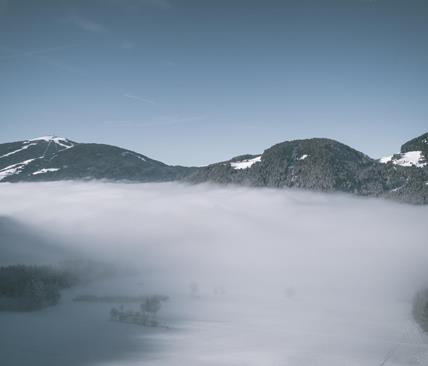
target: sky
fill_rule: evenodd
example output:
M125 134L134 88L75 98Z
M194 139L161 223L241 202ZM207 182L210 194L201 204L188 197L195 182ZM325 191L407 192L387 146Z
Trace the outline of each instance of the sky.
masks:
M58 135L80 142L108 143L136 151L169 164L204 165L246 153L259 153L275 143L299 138L326 137L336 139L376 158L398 152L402 142L428 131L428 41L428 2L416 0L298 0L291 1L197 0L0 0L0 143L47 135Z

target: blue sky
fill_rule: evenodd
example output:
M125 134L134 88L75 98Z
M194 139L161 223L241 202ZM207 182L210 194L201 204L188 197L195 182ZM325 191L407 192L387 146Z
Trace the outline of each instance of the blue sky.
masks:
M67 137L76 141L109 143L137 151L170 164L200 165L222 160L244 153L258 153L275 143L296 138L332 137L375 157L397 152L402 142L428 131L428 2L413 0L297 0L293 1L185 0L66 0L10 1L0 0L0 143L51 134Z

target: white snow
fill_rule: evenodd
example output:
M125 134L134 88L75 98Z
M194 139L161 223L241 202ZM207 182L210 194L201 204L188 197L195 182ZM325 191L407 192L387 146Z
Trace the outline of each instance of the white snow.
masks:
M38 144L32 143L25 145L19 149L15 150L1 156L0 157L1 158L7 157L17 153L21 151L25 150L32 146L33 146Z
M35 138L28 140L31 141L40 141L42 140L47 142L52 141L56 139L66 140L65 138L53 136L43 136Z
M6 167L0 170L0 181L9 176L15 174L20 173L25 166L37 159L28 159L30 160L23 161L19 163L14 164Z
M54 172L60 170L59 168L46 168L42 169L38 171L32 173L32 175L45 174L43 173Z
M140 156L136 156L137 158L143 161L147 161L146 160L144 157Z
M63 137L51 136L42 136L40 137L28 140L29 141L38 141L53 142L67 149L72 147L75 145L74 144L70 142L70 141Z
M139 159L143 161L146 161L146 159L142 156L138 154L133 153L133 152L126 151L121 154L122 156L129 155Z
M394 156L390 156L379 159L381 163L387 163L391 161L394 165L398 165L406 167L414 166L419 167L423 167L427 165L427 162L425 162L424 156L422 152L420 151L412 151L400 154L399 153L400 158L394 158Z
M307 158L308 156L308 154L305 154L301 156L298 160L303 160Z
M400 155L402 156L401 157L401 158L393 161L393 164L398 165L410 167L408 166L424 167L427 163L421 161L424 160L424 159L423 155L421 151L411 151Z
M384 163L385 164L391 161L393 157L393 155L389 155L391 156L383 157L380 159L380 163Z
M251 167L254 164L261 161L261 156L256 157L251 159L248 159L236 162L231 162L230 165L236 170L246 169Z

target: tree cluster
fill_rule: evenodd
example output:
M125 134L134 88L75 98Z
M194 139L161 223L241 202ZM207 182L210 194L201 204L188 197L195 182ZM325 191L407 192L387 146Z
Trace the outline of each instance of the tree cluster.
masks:
M145 298L144 302L140 304L140 311L124 310L123 305L121 305L119 309L113 307L110 312L110 318L111 320L147 326L157 327L159 324L156 318L156 314L158 313L161 308L163 302L168 300L168 297L163 295L153 295Z
M76 284L77 280L73 274L67 271L48 266L13 265L13 266L0 267L0 310L5 311L28 311L37 310L49 306L57 304L60 298L60 290L71 287Z

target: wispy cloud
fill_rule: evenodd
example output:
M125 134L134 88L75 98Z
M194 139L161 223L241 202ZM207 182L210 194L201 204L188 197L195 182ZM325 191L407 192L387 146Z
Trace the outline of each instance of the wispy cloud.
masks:
M24 51L20 50L12 52L2 55L0 55L0 60L14 59L22 57L29 57L43 54L50 53L55 51L67 49L75 47L77 47L76 43L75 45L67 45L37 49Z
M175 62L171 60L163 60L162 59L161 64L165 65L169 67L173 67L177 66L176 62Z
M68 19L73 25L82 30L95 33L103 33L107 32L107 28L103 26L103 25L99 23L84 17L74 14L76 15L71 15Z
M156 104L154 100L143 98L139 96L132 94L124 93L126 94L123 94L124 97L130 99L136 100L141 102L154 105L155 104Z
M103 124L108 125L114 127L134 127L138 125L139 124L133 121L123 120L108 120L102 122Z
M51 57L44 57L39 59L40 62L42 62L47 65L62 71L73 74L81 76L87 78L91 75L81 69L73 66L65 62L55 59Z
M151 120L143 121L121 120L114 120L104 121L103 123L111 126L118 127L159 127L166 126L177 125L195 122L203 120L208 116L205 115L196 115L192 116L163 116L155 118Z
M29 50L15 50L8 48L4 47L0 47L8 53L0 54L0 62L4 61L25 59L31 62L35 62L43 64L68 73L77 74L81 76L88 77L89 75L82 71L82 70L71 65L54 57L56 52L80 46L77 43L75 44L70 44L61 46L41 48L37 49Z
M121 43L121 48L126 49L133 49L135 47L135 43L131 41L127 40L123 40Z

